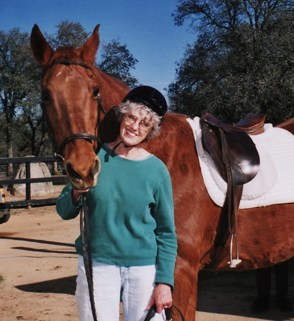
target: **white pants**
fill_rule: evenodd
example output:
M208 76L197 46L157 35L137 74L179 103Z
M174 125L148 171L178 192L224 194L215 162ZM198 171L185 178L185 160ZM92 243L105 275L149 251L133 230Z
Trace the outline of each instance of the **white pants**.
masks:
M93 262L93 275L94 293L95 307L98 321L119 321L119 309L120 299L122 299L124 311L124 321L143 321L148 311L146 309L152 294L154 287L155 271L155 265L147 266L139 266L125 267ZM76 294L77 304L78 302L79 317L80 321L93 321L92 312L89 297L88 285L82 256L78 257L78 272ZM152 320L156 321L160 321L164 320L164 315L156 314Z

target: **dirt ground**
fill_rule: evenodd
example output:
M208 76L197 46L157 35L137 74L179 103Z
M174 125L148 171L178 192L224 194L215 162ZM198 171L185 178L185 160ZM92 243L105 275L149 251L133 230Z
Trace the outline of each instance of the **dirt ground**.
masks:
M22 320L29 321L78 321L77 308L74 296L77 258L73 244L75 239L79 233L79 219L63 222L56 213L54 206L28 208L26 209L12 209L10 219L7 223L0 225L0 274L4 280L0 284L0 321L9 321ZM200 272L199 299L196 315L198 321L225 321L280 320L294 320L294 312L284 313L279 311L274 305L273 297L272 308L269 312L254 316L250 311L250 306L255 298L255 283L253 270L244 272ZM291 263L289 297L294 307L294 264L292 259Z

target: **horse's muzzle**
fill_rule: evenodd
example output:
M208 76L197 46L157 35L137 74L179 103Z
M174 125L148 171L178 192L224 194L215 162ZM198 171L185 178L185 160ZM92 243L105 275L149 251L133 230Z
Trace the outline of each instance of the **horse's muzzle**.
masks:
M69 180L73 187L77 189L88 189L92 188L96 186L98 180L98 176L100 172L101 166L100 160L98 156L97 155L93 163L93 166L89 169L88 170L84 168L80 169L76 166L75 168L70 162L65 161L65 170L67 174Z

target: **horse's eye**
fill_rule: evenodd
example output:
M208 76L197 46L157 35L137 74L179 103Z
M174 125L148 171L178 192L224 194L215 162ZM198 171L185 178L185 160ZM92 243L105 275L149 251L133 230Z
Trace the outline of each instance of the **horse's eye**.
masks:
M47 88L46 90L43 90L42 93L42 101L45 102L49 102L51 98L50 96L50 92Z
M96 86L93 88L93 94L94 98L97 98L99 94L99 88L100 87Z

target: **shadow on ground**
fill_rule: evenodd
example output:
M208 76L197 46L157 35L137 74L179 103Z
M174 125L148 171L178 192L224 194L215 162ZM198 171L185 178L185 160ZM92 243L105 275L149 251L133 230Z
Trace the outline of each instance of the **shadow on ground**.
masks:
M272 272L271 293L271 309L267 312L259 314L253 314L250 309L251 305L256 298L255 271L245 271L241 272L227 271L210 272L206 271L200 271L199 278L199 287L197 311L220 314L224 314L248 317L253 318L279 321L286 320L294 320L294 311L290 312L282 312L275 306L275 282L273 273ZM289 265L289 297L294 310L294 259L292 258Z
M277 321L294 320L294 311L290 312L281 312L275 305L275 282L273 272L272 275L271 308L268 312L260 314L253 314L250 309L251 305L256 298L255 271L245 271L241 272L227 271L210 272L206 271L200 271L199 278L199 287L197 311L218 314L247 317L256 319ZM74 295L76 284L76 276L69 276L69 277L16 286L17 289L27 292L44 293L60 293ZM294 258L289 263L289 298L294 308Z
M22 291L28 292L45 293L59 293L71 295L74 295L75 291L76 283L76 276L71 276L69 277L68 277L57 279L34 283L17 286L16 287L16 288Z

